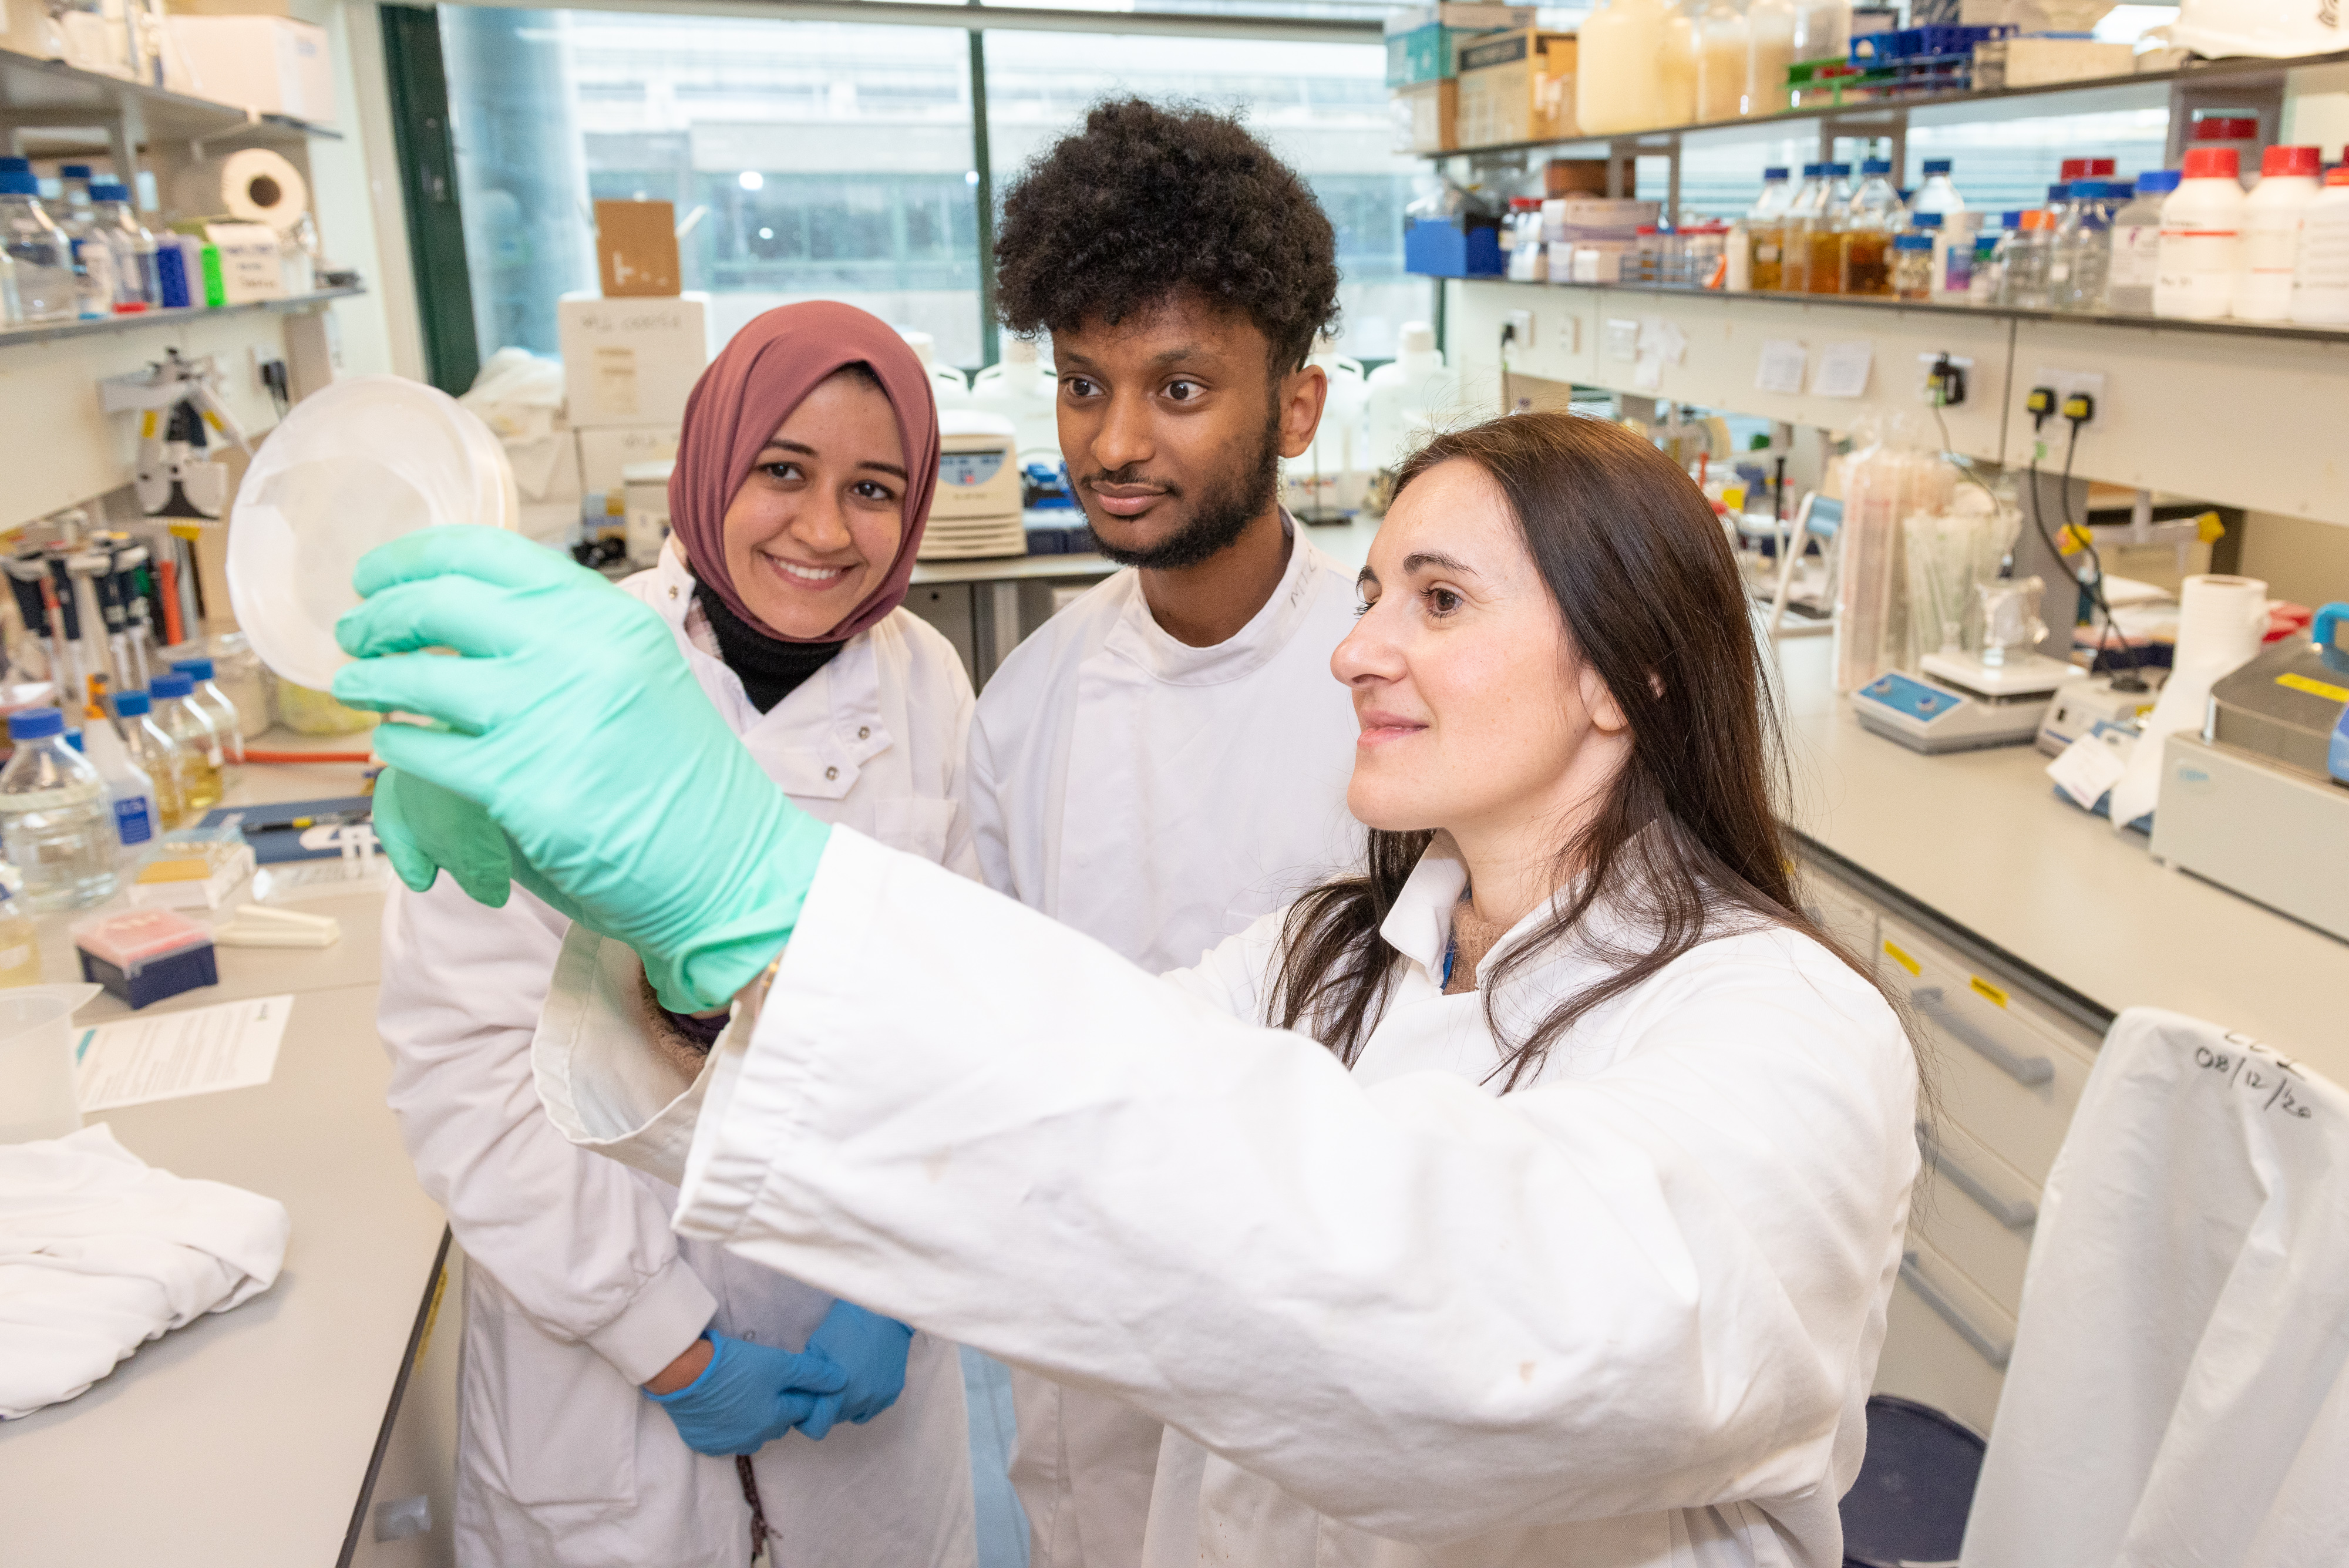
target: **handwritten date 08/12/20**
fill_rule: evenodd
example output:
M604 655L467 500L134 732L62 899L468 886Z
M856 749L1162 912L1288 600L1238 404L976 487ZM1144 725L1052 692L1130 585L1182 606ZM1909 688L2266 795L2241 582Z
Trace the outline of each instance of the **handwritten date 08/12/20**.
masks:
M2262 1098L2260 1109L2297 1119L2309 1119L2313 1107L2294 1092L2294 1084L2302 1076L2292 1063L2246 1040L2240 1043L2246 1048L2230 1051L2197 1046L2193 1055L2198 1067L2226 1076L2231 1087Z

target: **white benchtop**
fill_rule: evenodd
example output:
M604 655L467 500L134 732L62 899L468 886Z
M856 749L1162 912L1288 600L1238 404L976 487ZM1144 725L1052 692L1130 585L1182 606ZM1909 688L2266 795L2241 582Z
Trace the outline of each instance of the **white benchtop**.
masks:
M1983 943L2108 1011L2151 1004L2191 1014L2253 1035L2349 1085L2349 1024L2344 1024L2344 988L2349 988L2349 945L2149 857L2144 836L2124 833L2058 799L2044 771L2048 759L2028 745L1927 757L1865 731L1830 688L1828 639L1816 638L1782 645L1785 717L1795 783L1792 824L1815 845L1878 879Z

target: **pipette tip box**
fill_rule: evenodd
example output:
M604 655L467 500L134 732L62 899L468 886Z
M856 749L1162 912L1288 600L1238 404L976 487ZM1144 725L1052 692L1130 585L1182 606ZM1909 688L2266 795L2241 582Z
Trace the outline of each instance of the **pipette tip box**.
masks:
M218 983L215 950L208 930L164 909L145 909L99 918L71 929L84 981L100 985L135 1010L191 989Z

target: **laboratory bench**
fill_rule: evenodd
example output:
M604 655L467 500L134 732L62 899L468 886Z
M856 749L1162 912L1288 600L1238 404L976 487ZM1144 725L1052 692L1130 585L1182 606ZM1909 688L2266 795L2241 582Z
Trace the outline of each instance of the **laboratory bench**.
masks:
M419 1189L386 1099L390 1067L375 1027L381 891L304 899L295 908L336 918L341 940L326 950L218 948L220 981L153 1004L141 1016L288 992L295 998L269 1083L96 1113L127 1148L150 1165L246 1189L284 1203L292 1220L283 1272L266 1293L146 1344L82 1396L0 1425L0 1557L22 1564L340 1564L373 1547L359 1521L431 1303L446 1233L441 1211ZM233 770L226 805L255 805L359 793L357 765L252 765ZM88 911L46 915L37 923L45 981L80 980L67 928ZM272 733L257 744L283 750L361 750L363 736L315 738ZM104 993L75 1014L78 1025L130 1016L124 1003Z
M2137 1004L2173 1009L2252 1036L2336 1083L2349 1084L2349 1032L2341 1027L2341 980L2349 971L2349 945L2151 858L2143 835L2121 833L2055 795L2042 753L2024 745L1927 756L1865 731L1832 689L1827 639L1781 643L1776 660L1794 794L1788 814L1806 863L1805 900L1825 926L1873 962L1878 976L1909 1009L1929 1089L1920 1122L1929 1168L1917 1191L1876 1388L1939 1407L1984 1433L1992 1424L2014 1332L2040 1196L2113 1013Z

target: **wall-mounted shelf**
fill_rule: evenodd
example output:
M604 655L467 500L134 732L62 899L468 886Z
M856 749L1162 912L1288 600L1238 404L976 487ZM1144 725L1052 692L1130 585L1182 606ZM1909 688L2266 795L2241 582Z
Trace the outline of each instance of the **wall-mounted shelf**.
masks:
M2127 328L2138 332L2185 332L2241 337L2349 344L2349 326L2316 327L2232 320L2196 320L2147 316L2071 312L1901 300L1889 297L1772 292L1740 293L1641 284L1557 284L1477 277L1463 281L1518 290L1659 296L1688 300L1714 299L1753 300L1784 306L1914 315L1919 313L1975 320L2033 321Z
M2131 88L2182 85L2269 94L2280 93L2287 71L2349 63L2349 51L2289 58L2235 58L2196 62L2179 68L1979 92L1949 93L1802 107L1767 115L1695 123L1614 136L1588 136L1486 145L1422 155L1432 161L1485 158L1545 150L1630 150L1658 155L1674 151L1681 138L1726 136L1832 119L1854 124L1845 134L1863 134L1857 127L1871 119L1886 122L1926 109L1995 109L2018 100L2107 92Z
M0 126L27 154L54 155L85 149L125 158L151 140L233 144L300 142L310 138L340 139L336 130L279 115L266 114L0 49Z
M325 302L364 295L363 286L326 288L304 295L212 307L166 308L101 318L30 324L0 330L0 352L14 347L67 338L135 332L259 311L289 312L304 310Z

